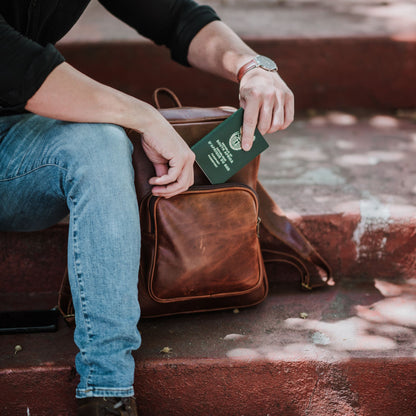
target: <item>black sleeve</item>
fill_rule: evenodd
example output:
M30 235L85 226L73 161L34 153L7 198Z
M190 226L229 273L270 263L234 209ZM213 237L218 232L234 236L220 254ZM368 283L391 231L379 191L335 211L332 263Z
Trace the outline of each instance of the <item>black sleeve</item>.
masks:
M42 84L51 71L58 65L64 61L63 57L53 46L49 44L44 47L22 35L8 24L0 13L0 112L4 112L10 110L23 110L28 99L32 97Z
M176 61L186 66L190 66L187 59L189 45L196 34L206 25L215 20L221 20L210 6L200 5L191 0L99 0L102 5L106 7L108 11L123 21L144 36L151 39L157 44L166 46L170 49L172 58Z

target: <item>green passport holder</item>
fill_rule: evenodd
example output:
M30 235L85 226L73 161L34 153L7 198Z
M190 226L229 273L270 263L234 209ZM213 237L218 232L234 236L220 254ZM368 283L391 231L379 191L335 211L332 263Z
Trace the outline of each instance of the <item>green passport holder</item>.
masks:
M226 181L269 146L263 137L257 129L255 131L255 136L252 147L248 152L241 149L241 129L243 122L243 109L241 108L214 129L199 141L191 148L195 154L197 163L212 184L224 183Z

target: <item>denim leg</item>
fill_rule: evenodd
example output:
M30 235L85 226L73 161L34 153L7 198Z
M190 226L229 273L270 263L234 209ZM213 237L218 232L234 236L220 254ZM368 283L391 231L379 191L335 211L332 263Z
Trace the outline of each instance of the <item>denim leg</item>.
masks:
M76 394L78 398L98 396L133 396L134 362L131 351L139 348L141 340L137 327L140 312L137 294L137 285L140 249L140 237L139 218L131 160L132 146L121 127L108 124L67 123L32 115L25 115L12 123L12 117L0 117L0 230L28 230L41 229L56 222L70 211L70 219L68 243L68 270L76 316L76 329L73 337L79 349L76 359L76 367L81 379Z

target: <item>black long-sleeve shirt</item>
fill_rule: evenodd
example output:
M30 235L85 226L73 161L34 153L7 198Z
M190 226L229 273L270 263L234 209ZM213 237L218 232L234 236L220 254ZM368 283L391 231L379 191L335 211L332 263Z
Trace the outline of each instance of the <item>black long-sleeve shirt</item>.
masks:
M51 71L65 60L53 45L67 33L82 14L90 0L0 0L0 115L23 112L27 101L37 91ZM165 45L170 49L172 58L183 65L188 65L187 56L189 44L198 31L210 22L219 19L211 7L199 5L192 0L100 0L107 10L135 29L139 33L160 45Z

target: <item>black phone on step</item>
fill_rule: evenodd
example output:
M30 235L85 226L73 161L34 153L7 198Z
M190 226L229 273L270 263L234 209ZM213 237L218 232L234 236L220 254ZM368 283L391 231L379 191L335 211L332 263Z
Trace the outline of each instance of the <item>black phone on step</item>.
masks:
M15 311L6 311L0 312L0 334L32 333L39 332L53 332L57 331L58 317L59 313L57 309L51 309L49 310L37 310Z

